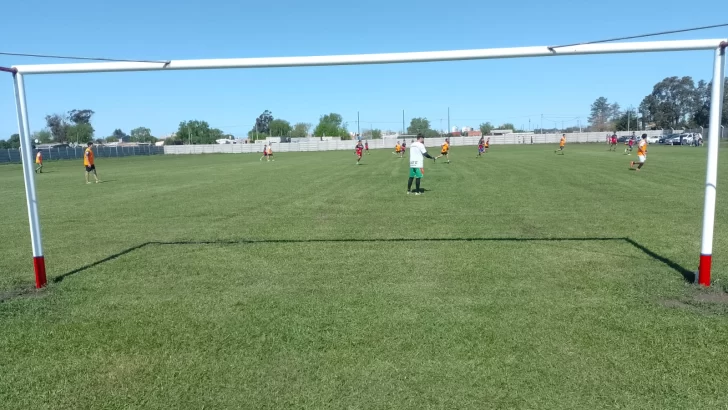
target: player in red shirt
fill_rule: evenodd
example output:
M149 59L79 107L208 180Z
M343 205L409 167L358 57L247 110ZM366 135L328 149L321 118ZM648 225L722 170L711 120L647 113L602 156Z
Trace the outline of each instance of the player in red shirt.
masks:
M625 154L630 156L633 149L634 141L634 137L631 137L626 144L629 146L625 148Z
M613 150L616 152L617 141L617 137L616 134L613 134L610 141L610 151Z
M369 154L369 146L368 141L365 141L365 143L364 148L367 154Z
M360 165L360 161L362 157L364 147L361 141L358 141L357 145L355 146L355 150L357 158L357 165Z

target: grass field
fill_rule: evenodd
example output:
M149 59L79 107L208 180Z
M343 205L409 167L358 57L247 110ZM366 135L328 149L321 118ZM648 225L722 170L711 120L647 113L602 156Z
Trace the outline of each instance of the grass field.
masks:
M698 262L706 149L651 146L648 163L642 172L627 171L629 156L607 151L605 145L569 145L565 156L554 155L552 146L495 146L484 159L475 159L475 147L455 147L451 164L426 162L423 196L405 195L408 162L376 150L357 167L352 152L276 154L276 162L259 162L256 155L160 156L97 160L102 184L85 185L79 162L48 162L37 184L50 286L39 292L31 291L33 276L21 170L17 165L0 166L0 232L0 409L296 408L369 409L380 408L443 409L520 408L728 408L728 298L726 294L728 250L728 190L718 188L713 288L701 289L685 281ZM718 181L728 181L728 156L722 155Z

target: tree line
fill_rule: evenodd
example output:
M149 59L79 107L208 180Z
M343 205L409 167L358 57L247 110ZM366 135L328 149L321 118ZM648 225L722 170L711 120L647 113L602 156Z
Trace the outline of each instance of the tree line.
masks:
M587 131L625 131L629 129L669 129L708 127L710 108L711 83L701 80L696 84L690 76L679 77L674 76L666 78L654 85L651 93L644 97L638 108L622 109L619 103L612 102L602 95L591 104ZM45 116L46 128L33 133L31 138L41 144L53 143L62 144L74 143L83 144L92 141L99 143L118 141L152 143L158 141L149 128L139 127L132 129L129 134L118 128L109 136L97 139L91 122L95 112L90 109L75 109L63 114L53 114ZM293 124L286 120L274 118L271 111L266 110L255 119L253 128L247 133L249 139L253 141L271 136L297 138L330 136L349 140L351 136L348 125L340 114L332 113L321 116L317 125L301 122ZM210 126L206 121L191 120L180 122L177 132L165 142L169 144L213 144L219 139L230 139L234 136ZM410 134L422 134L426 137L438 137L442 135L439 131L432 129L430 121L424 117L412 118L406 132ZM488 121L479 125L479 129L483 135L487 135L494 129L511 129L515 132L524 132L508 122L496 127ZM0 148L18 148L20 144L19 134L12 134L8 140L0 140ZM361 133L361 138L372 139L382 138L382 129L364 129ZM728 125L728 92L724 95L722 119L722 125ZM576 131L575 126L565 130L543 130L543 132ZM728 91L728 77L724 86Z
M127 134L120 129L116 129L110 136L103 138L95 138L95 128L90 124L95 111L88 109L75 109L63 114L50 114L45 117L46 128L32 133L31 138L34 143L43 144L85 144L92 141L97 143L121 141L155 143L158 139L151 135L151 129L144 127L138 127L132 130ZM19 134L14 134L6 141L0 140L0 149L20 148L20 139Z
M611 103L603 96L597 98L591 106L589 120L589 131L624 131L630 129L670 129L709 127L710 101L712 83L701 80L696 84L690 76L679 77L673 76L664 79L654 85L651 93L644 97L637 110L631 107L623 111L618 103ZM724 94L723 102L722 125L728 125L728 94ZM723 84L728 89L728 77Z

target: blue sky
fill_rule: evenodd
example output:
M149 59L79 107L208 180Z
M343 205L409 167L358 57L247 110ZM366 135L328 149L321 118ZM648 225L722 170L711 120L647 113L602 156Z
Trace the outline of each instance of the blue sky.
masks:
M45 114L88 108L97 112L93 119L97 137L106 137L117 127L127 132L138 126L151 127L153 135L162 136L174 132L182 120L200 119L233 135L244 136L262 111L269 108L276 118L315 124L323 113L338 112L354 131L359 111L362 128L401 129L402 117L427 117L435 128L446 127L449 106L452 126L477 126L484 121L513 123L518 127L538 127L543 113L545 127L585 123L591 102L602 95L624 107L636 106L658 80L675 75L710 80L712 52L694 52L612 55L387 65L236 70L112 73L35 76L26 77L32 130L43 129ZM717 0L698 0L687 3L656 1L569 2L565 0L497 2L455 0L446 2L383 1L351 2L325 0L253 2L221 0L167 2L131 0L120 2L73 0L61 2L26 0L9 2L3 6L3 32L0 51L140 59L175 59L286 56L421 51L562 44L726 22L725 14L711 12L725 5ZM11 75L0 73L0 140L18 132ZM726 28L662 37L658 39L728 38ZM60 61L0 56L0 66Z

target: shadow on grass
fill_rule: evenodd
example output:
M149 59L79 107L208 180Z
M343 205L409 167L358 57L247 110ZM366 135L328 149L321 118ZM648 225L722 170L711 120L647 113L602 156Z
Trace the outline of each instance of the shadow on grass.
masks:
M211 245L277 244L300 243L377 242L391 242L395 243L408 242L551 242L568 241L572 242L611 241L619 241L628 243L648 256L664 264L681 275L685 281L691 283L695 283L695 273L685 268L673 261L656 253L628 237L565 237L539 238L499 237L497 238L393 238L371 239L352 238L332 239L293 239L239 240L193 241L151 241L129 248L100 260L55 277L52 282L59 283L69 277L94 267L116 259L130 253L149 246L194 245L200 246Z

